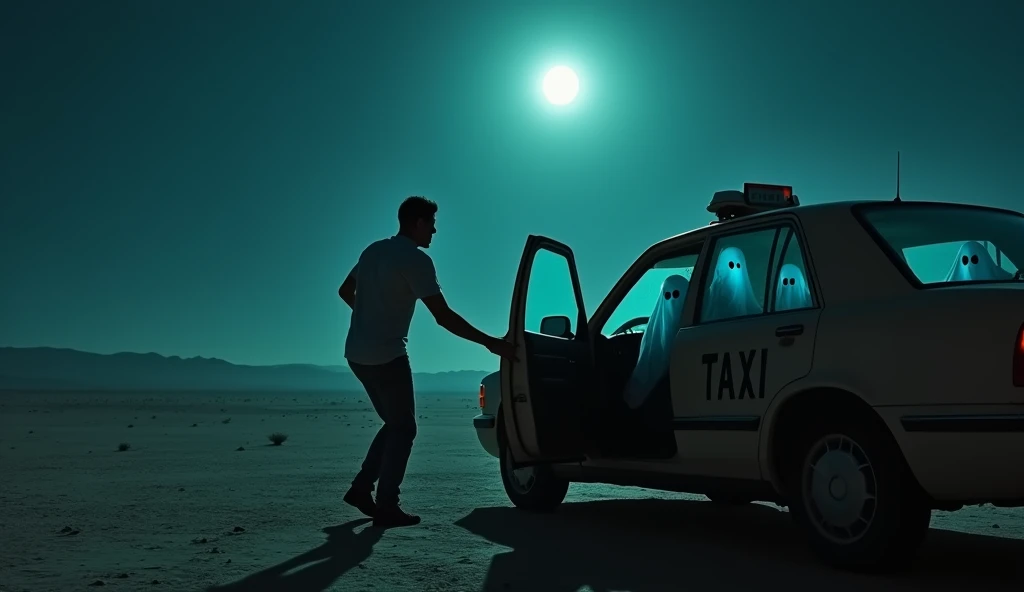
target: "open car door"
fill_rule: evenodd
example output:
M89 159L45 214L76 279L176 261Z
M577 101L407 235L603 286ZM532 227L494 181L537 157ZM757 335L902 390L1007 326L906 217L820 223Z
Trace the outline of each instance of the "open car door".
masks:
M508 335L517 346L517 361L501 360L501 401L506 443L516 464L522 466L541 463L582 461L584 457L584 407L592 387L592 348L587 329L587 319L573 253L568 246L546 237L530 235L526 242L513 292ZM527 326L527 301L534 307L556 301L563 303L562 308L568 315L546 317L542 320L530 318L531 327ZM560 267L564 259L566 281L552 285L550 273L533 274L539 252L543 259Z

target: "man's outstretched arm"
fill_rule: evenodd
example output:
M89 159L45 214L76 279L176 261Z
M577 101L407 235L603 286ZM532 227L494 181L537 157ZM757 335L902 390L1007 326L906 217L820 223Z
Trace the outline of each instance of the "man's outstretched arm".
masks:
M474 327L460 315L450 308L443 294L440 293L423 298L423 302L434 317L438 325L459 337L487 347L491 347L496 339L480 331Z
M440 289L432 261L425 254L417 259L419 264L409 267L406 272L413 294L424 303L439 325L456 336L484 346L492 353L506 359L516 360L516 349L514 345L501 338L489 336L474 327L460 315L450 308Z
M354 308L355 300L355 293L357 285L356 276L356 268L353 268L348 275L339 288L338 292L341 299L347 303L352 308Z
M492 353L506 359L517 360L515 346L501 338L490 336L478 330L462 317L448 306L443 294L438 293L421 299L430 311L439 325L458 337L465 339L484 346Z

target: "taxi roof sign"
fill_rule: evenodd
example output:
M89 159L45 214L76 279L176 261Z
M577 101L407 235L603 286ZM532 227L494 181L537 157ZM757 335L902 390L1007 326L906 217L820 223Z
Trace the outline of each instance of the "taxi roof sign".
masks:
M799 206L799 200L792 190L791 186L764 184L756 183L744 183L744 191L729 190L716 192L706 210L715 214L719 221L723 221L770 210Z
M749 205L759 207L791 207L799 205L799 201L793 193L791 186L753 183L744 183L744 196L745 202Z

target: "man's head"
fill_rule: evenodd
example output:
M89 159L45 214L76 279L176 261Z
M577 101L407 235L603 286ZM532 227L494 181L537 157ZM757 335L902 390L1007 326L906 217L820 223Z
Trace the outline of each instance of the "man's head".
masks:
M418 196L411 196L404 200L398 211L398 217L400 226L399 233L412 239L419 247L428 248L432 239L432 235L436 232L435 225L435 217L438 207L436 203L424 197Z

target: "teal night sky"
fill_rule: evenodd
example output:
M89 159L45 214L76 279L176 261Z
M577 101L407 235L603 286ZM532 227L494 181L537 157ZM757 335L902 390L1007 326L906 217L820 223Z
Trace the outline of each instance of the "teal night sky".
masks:
M425 194L441 205L431 254L450 305L485 332L504 335L516 268L527 233L545 234L569 243L576 252L589 312L648 244L710 221L704 209L714 190L741 188L744 181L792 184L804 203L894 196L897 149L903 153L903 198L959 201L1024 209L1020 177L1024 155L1024 2L938 0L641 2L442 1L432 2L278 1L68 1L4 1L0 17L0 345L69 347L97 352L146 351L257 364L296 362L340 365L349 312L336 290L365 244L396 232L396 207L407 194ZM497 368L496 357L441 330L421 305L411 330L409 351L416 371ZM565 109L544 102L539 79L555 64L572 65L581 76L580 98Z

